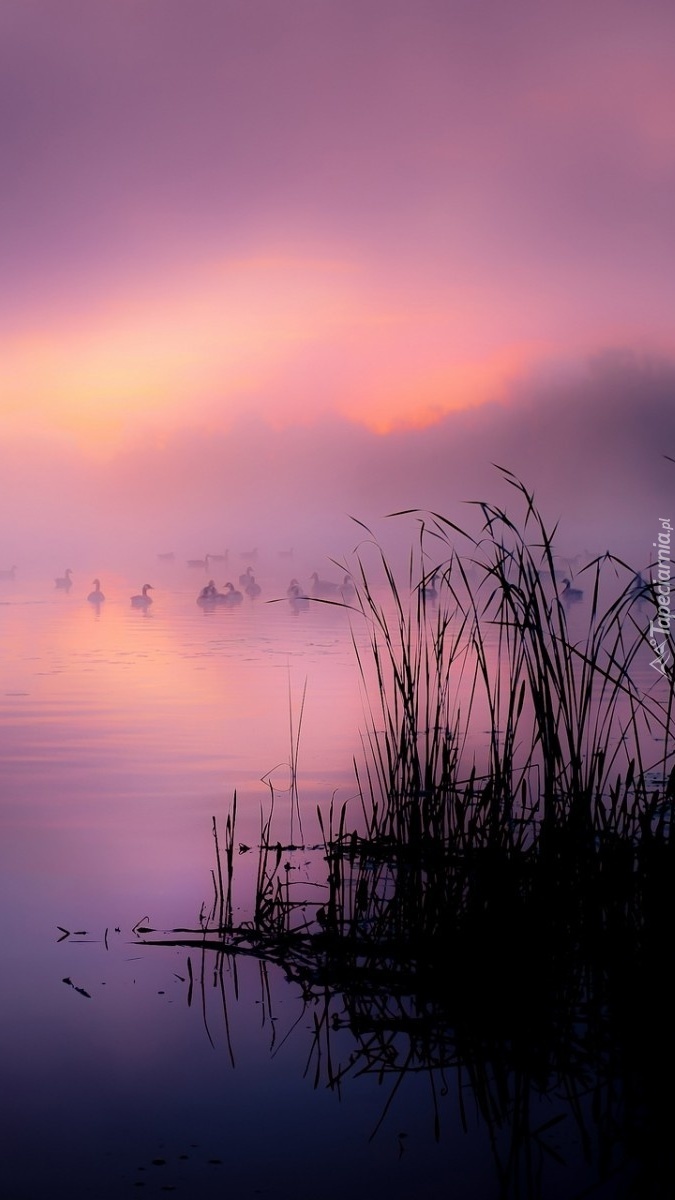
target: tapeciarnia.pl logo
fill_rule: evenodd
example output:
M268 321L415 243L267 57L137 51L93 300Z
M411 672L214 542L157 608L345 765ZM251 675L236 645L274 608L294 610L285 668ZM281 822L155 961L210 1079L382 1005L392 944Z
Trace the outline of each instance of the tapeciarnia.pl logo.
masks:
M671 609L671 542L672 526L669 518L659 518L661 529L658 535L658 541L653 543L658 552L652 570L651 581L654 586L654 591L657 607L657 616L650 621L649 636L650 645L656 650L656 658L649 664L663 676L667 675L673 661L673 650L671 638L671 623L673 616Z

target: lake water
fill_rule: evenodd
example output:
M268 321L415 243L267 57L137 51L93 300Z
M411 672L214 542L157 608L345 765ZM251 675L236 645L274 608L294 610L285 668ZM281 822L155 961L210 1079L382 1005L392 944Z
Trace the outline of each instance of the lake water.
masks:
M0 1190L3 1200L37 1200L53 1196L92 1200L174 1191L188 1197L254 1196L309 1200L354 1196L501 1197L490 1139L460 1075L354 1073L339 1089L330 1088L312 1053L313 1020L279 970L246 958L217 968L183 947L145 947L133 931L142 923L163 930L194 926L213 900L213 815L222 833L234 791L238 800L236 841L255 847L274 785L277 836L300 841L299 825L290 826L290 747L299 734L298 785L305 844L321 840L315 806L348 800L358 809L352 759L360 756L364 713L348 618L340 609L320 604L295 614L285 599L286 574L259 567L262 596L235 609L202 610L194 601L203 578L174 563L151 571L153 604L147 613L130 608L129 598L146 579L119 572L102 577L105 604L89 605L90 573L80 571L68 593L39 575L3 582L0 594L0 734L3 916L2 1037L6 1145ZM254 853L235 859L235 910L243 918L248 914L255 872ZM350 1061L349 1032L336 1028L331 1053ZM568 1196L573 1170L547 1196Z

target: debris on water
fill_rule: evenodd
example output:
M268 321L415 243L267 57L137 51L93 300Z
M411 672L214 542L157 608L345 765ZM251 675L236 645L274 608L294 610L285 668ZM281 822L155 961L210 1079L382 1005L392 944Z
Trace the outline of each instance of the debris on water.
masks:
M77 992L82 995L88 998L91 998L91 994L83 988L76 986L70 978L71 977L65 977L62 981L66 984L71 987Z

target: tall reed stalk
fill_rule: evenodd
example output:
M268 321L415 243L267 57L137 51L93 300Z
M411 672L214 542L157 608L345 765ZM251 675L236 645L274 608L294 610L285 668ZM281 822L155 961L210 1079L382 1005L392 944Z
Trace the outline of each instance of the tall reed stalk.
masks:
M406 588L400 586L384 553L372 537L383 587L376 584L360 553L352 570L356 588L355 605L368 622L369 659L352 636L369 712L367 777L371 795L371 834L390 836L400 844L453 837L515 848L535 838L543 845L564 834L588 841L610 821L626 823L628 810L615 804L616 787L629 790L631 812L645 811L649 779L658 774L661 798L665 796L672 767L673 675L663 681L661 694L644 694L632 672L639 654L648 650L648 625L637 620L638 603L632 593L633 573L618 559L606 554L586 567L588 599L583 630L572 634L566 601L555 585L554 530L549 530L530 493L509 470L502 473L518 494L524 511L516 521L502 508L479 501L483 524L477 539L439 513L422 515L417 556L411 555ZM600 601L608 573L619 579L622 571L626 580L608 605ZM487 749L478 765L476 724L488 716ZM655 757L655 733L662 738L662 754Z

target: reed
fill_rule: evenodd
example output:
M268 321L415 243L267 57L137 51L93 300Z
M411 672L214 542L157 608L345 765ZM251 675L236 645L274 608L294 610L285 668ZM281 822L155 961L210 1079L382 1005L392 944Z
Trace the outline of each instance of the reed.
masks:
M440 1132L439 1094L449 1070L456 1074L460 1096L467 1080L481 1119L489 1129L501 1195L542 1196L539 1159L557 1157L549 1135L562 1117L541 1118L542 1102L564 1105L589 1156L592 1126L598 1177L610 1179L627 1145L634 1145L646 1110L658 1126L649 1071L637 1065L649 1039L650 1005L661 997L675 917L675 775L672 734L675 677L666 672L647 693L636 681L637 655L650 653L648 625L628 565L609 553L585 567L586 622L571 616L555 585L554 538L524 484L504 470L521 507L517 516L480 501L480 530L470 535L441 514L417 514L418 533L402 584L371 532L348 568L356 589L349 608L353 644L366 703L363 765L355 764L361 804L361 828L332 797L327 813L317 810L326 878L313 884L292 880L291 854L298 848L273 840L274 792L261 828L253 920L234 925L231 896L236 803L226 823L224 871L217 834L212 922L169 940L226 959L249 953L281 969L313 1014L312 1062L316 1078L339 1090L346 1078L371 1073L393 1084L372 1134L379 1129L406 1074L428 1075L436 1132ZM297 802L298 724L291 732L292 813ZM348 1028L352 1051L341 1063L332 1042ZM668 1030L660 1047L669 1070L675 1068L675 1042ZM675 1165L651 1139L650 1153ZM478 747L477 732L487 723L487 741ZM615 1114L617 1093L623 1097L623 1113Z
M356 596L349 608L367 621L369 659L354 628L352 639L368 704L364 790L357 772L364 820L361 832L347 826L347 805L317 815L328 874L319 898L292 882L288 855L296 848L273 841L274 790L267 819L262 814L254 915L243 939L288 964L329 945L337 973L356 957L376 975L381 967L436 977L438 946L462 958L464 946L485 945L493 958L512 942L511 928L530 931L532 945L549 933L561 946L572 928L577 948L593 946L600 935L647 929L674 861L675 770L672 766L673 676L659 679L660 691L645 695L632 678L633 664L649 638L642 613L637 612L627 565L607 554L585 568L591 583L586 624L572 636L565 602L550 581L555 578L553 538L524 484L505 471L524 508L519 521L481 501L482 529L474 538L439 514L423 515L404 588L373 538L380 580L375 584L361 556L351 570ZM226 826L227 884L224 879L214 819L217 860L215 926L224 936L233 932L231 890L236 798ZM474 724L488 717L490 731L478 766ZM297 804L297 740L291 731L293 802ZM612 597L602 605L606 572L612 572ZM461 557L454 543L465 538L470 557ZM430 563L429 541L437 552Z
M555 578L554 538L525 486L508 471L502 472L524 507L518 521L496 506L478 503L484 525L475 539L439 513L421 516L418 553L410 558L407 587L401 588L384 554L370 534L384 588L376 586L360 554L350 572L355 582L355 606L368 625L370 641L367 661L354 633L353 640L368 710L366 778L370 795L369 828L372 837L391 837L400 845L453 839L458 847L489 844L513 851L534 842L542 849L570 836L578 847L612 828L628 832L653 801L647 780L657 780L662 813L672 769L673 674L660 679L660 691L646 695L631 674L638 655L647 651L649 630L632 590L634 572L609 553L586 567L589 595L585 628L572 634L565 599L549 581ZM477 722L488 720L488 744L481 763L477 764ZM655 746L655 733L662 737L661 754L646 761L647 746ZM617 584L610 602L601 603L609 574ZM433 602L428 599L430 578L441 581ZM458 552L457 543L467 546L466 556ZM428 544L436 551L430 567Z

